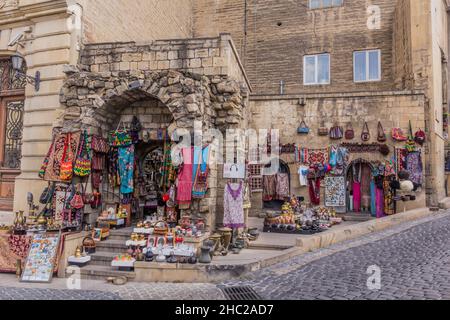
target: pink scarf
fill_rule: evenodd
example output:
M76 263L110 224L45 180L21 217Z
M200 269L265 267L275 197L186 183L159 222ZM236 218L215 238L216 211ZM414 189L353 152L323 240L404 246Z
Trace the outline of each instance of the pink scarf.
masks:
M189 148L182 148L183 163L180 171L178 177L177 196L177 200L178 204L186 205L191 203L193 182L192 180L193 170L193 154L194 150L192 146Z

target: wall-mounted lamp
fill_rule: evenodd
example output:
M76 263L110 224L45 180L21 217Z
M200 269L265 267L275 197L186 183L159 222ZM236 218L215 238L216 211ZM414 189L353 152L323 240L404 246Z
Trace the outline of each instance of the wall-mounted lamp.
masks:
M299 104L301 107L305 107L306 105L306 99L303 97L299 99Z
M17 54L14 54L11 58L12 67L16 74L26 79L27 83L34 85L36 91L39 91L41 79L39 70L35 72L35 77L28 76L27 74L23 72L23 69L24 59L21 55Z

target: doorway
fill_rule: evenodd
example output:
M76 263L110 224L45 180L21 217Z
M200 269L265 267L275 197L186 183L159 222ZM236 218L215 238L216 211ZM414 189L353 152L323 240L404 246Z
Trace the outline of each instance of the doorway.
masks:
M373 167L371 163L363 159L359 159L354 161L349 165L346 178L347 184L347 213L366 216L376 214L375 199L373 184L374 179L373 174Z

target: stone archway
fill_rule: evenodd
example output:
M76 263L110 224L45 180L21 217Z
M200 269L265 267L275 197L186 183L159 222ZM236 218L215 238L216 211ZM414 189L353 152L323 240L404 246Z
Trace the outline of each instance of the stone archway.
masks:
M166 105L172 114L177 128L192 129L195 121L201 121L204 130L211 128L224 129L234 127L240 127L244 120L245 99L243 99L239 83L224 76L209 77L191 73L169 70L160 72L144 71L129 71L105 74L85 72L72 72L61 90L60 102L67 107L55 126L67 129L93 128L105 126L105 116L110 111L145 98L153 98L157 99Z
M204 132L209 129L217 129L221 130L246 126L245 111L246 101L243 90L237 81L230 79L226 76L207 76L171 70L157 72L151 71L127 71L107 73L80 72L76 69L66 72L69 76L61 90L60 101L66 108L55 124L55 127L67 132L85 129L90 134L106 133L113 128L118 113L125 107L142 100L154 99L159 101L167 107L173 117L173 124L176 129L186 129L192 132L194 128L194 122L200 122ZM218 202L217 197L217 190L220 179L217 168L211 168L208 183L210 191L204 199L192 201L191 208L182 212L188 214L196 212L206 219L209 228L214 229ZM209 136L203 136L203 143L209 143Z

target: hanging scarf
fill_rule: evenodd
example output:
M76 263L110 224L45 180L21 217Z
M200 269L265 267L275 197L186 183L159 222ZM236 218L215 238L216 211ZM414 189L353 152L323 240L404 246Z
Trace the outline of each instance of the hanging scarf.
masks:
M178 204L185 206L190 205L192 198L192 187L193 157L193 147L182 148L183 163L180 170L178 175L177 196L177 200Z
M406 155L406 161L405 159L406 164L405 168L410 174L410 180L415 184L421 186L422 184L423 165L422 162L421 153L422 152L419 151L415 152L411 152Z
M192 194L193 198L201 199L205 197L207 190L208 186L207 182L208 176L209 149L209 146L202 149L199 147L194 147L194 155L193 178L193 189Z
M309 179L309 190L310 200L311 204L316 205L320 205L320 194L321 180L319 179Z
M133 193L134 189L134 165L135 149L134 144L126 147L118 147L119 156L118 160L119 164L119 171L121 183L120 186L120 192L123 194L128 194Z

